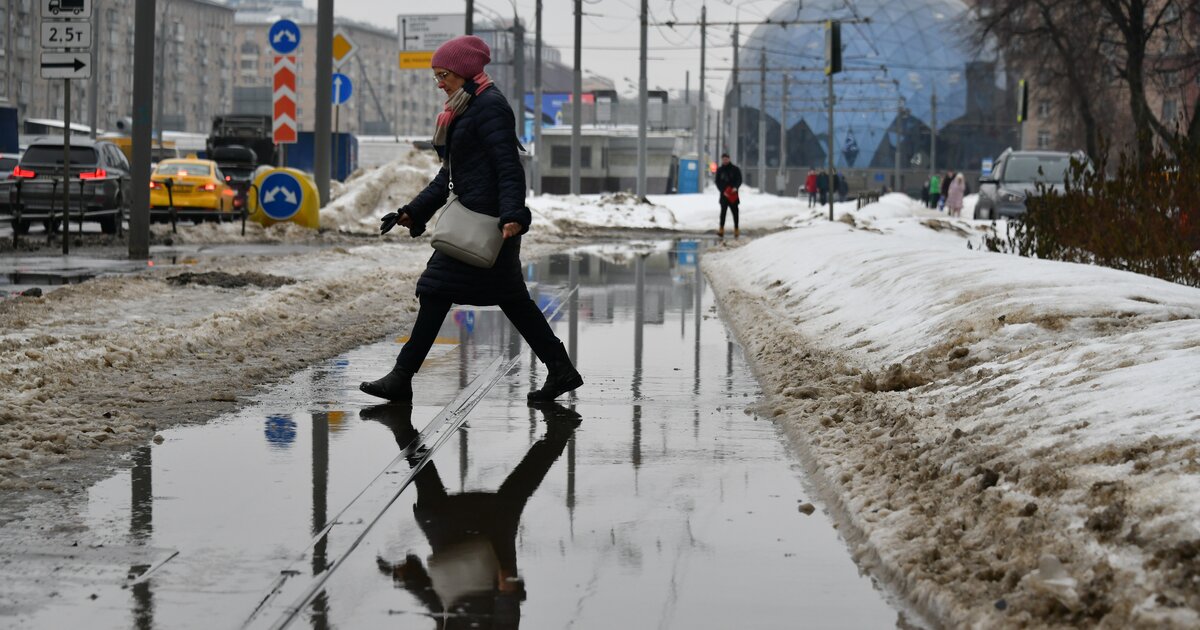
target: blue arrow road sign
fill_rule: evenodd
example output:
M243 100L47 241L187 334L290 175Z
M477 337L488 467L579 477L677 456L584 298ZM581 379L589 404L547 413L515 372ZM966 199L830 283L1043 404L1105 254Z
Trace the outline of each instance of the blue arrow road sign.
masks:
M304 191L299 181L289 173L283 172L278 172L267 176L262 182L259 192L259 202L265 214L272 219L282 221L289 219L298 212L304 200Z
M334 73L332 80L332 105L338 105L343 104L349 100L353 92L352 83L349 77L341 73Z
M291 54L298 46L300 42L301 32L298 26L291 20L284 19L274 22L268 31L268 41L272 48L278 53L283 55Z

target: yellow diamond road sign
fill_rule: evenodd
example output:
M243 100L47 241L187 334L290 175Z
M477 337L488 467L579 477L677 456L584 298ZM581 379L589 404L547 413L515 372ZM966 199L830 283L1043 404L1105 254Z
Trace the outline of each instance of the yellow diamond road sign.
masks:
M334 67L339 67L352 57L357 48L356 44L342 31L335 32L333 40L333 59Z

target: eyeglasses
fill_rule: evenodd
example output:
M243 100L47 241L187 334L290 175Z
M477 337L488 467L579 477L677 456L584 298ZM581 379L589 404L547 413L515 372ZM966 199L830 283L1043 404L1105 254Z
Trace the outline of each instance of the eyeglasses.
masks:
M439 83L444 81L452 73L449 71L445 71L441 72L435 72L434 74L435 82Z

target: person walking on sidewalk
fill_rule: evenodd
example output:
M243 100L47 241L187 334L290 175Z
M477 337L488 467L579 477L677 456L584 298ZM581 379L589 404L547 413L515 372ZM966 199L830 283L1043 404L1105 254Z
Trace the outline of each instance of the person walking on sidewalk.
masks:
M950 217L960 218L964 203L965 185L965 179L961 172L956 175L950 184L946 202L946 206Z
M937 174L934 174L930 176L928 188L929 202L928 207L932 209L938 206L938 202L941 194L941 180Z
M742 174L739 168L732 163L728 154L724 153L721 157L721 165L717 170L715 177L715 183L720 195L719 199L720 207L720 219L718 231L718 236L723 239L727 210L731 211L734 227L734 235L736 239L740 236L739 221L739 208L740 200L738 196L738 189L743 183Z
M806 177L805 184L805 190L808 195L808 207L812 208L816 205L817 199L817 174L815 170L810 169Z
M520 258L521 236L530 229L531 213L525 205L525 176L519 159L514 114L504 95L495 87L483 67L490 62L490 49L481 38L461 35L445 42L435 51L431 63L436 84L448 97L444 111L438 115L432 143L444 164L435 177L409 204L381 218L381 236L397 225L406 227L414 238L425 232L427 223L446 202L452 187L463 205L475 212L495 217L505 240L492 268L475 267L435 250L415 287L420 306L408 343L404 344L390 373L377 380L360 384L361 391L393 402L412 402L412 377L419 371L452 304L484 306L498 305L549 371L544 387L528 393L529 401L549 401L584 384L565 349L530 296L524 282ZM452 164L454 181L450 183L446 161Z
M823 170L821 170L817 176L817 187L819 199L819 204L824 207L827 203L827 196L830 190L830 175Z

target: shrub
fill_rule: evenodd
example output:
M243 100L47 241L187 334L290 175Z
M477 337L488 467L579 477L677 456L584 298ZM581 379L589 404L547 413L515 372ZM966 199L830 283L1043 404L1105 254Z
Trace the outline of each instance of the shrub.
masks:
M1006 236L991 236L984 243L990 250L1059 261L1095 264L1152 276L1187 285L1200 287L1200 162L1195 155L1175 159L1158 150L1142 166L1122 151L1114 177L1107 177L1107 157L1092 165L1073 160L1063 191L1042 185L1026 200L1027 211L1022 217L1008 221Z

